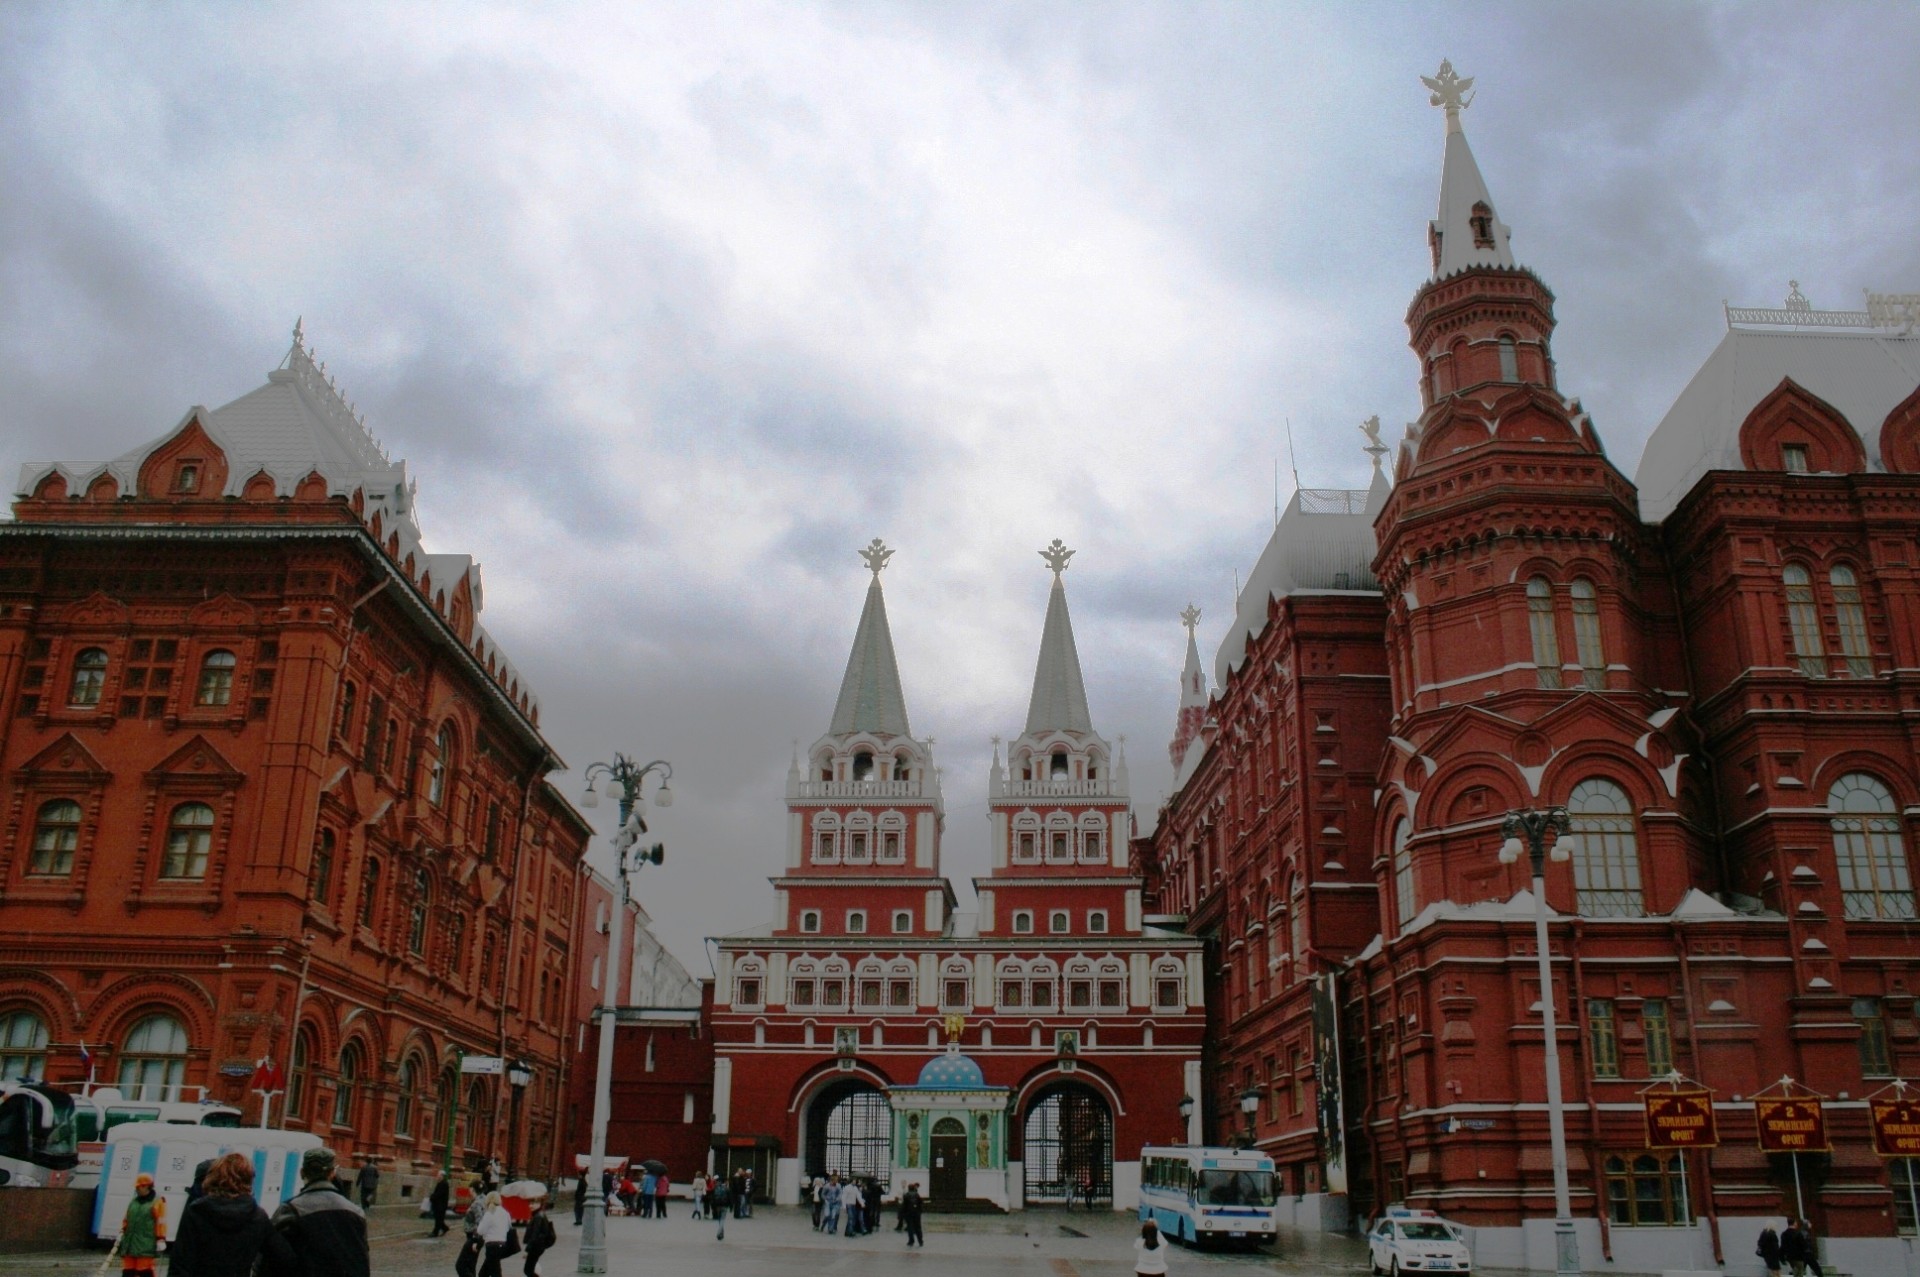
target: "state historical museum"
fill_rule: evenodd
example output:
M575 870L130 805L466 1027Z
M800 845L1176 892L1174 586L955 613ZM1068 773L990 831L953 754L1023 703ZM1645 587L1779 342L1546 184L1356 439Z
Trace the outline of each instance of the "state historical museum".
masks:
M1505 815L1564 806L1572 829L1545 879L1573 1201L1582 1261L1636 1272L1746 1262L1762 1223L1805 1212L1842 1270L1887 1272L1903 1264L1910 1166L1875 1155L1865 1099L1920 1067L1920 948L1911 865L1920 801L1920 343L1912 323L1920 298L1869 296L1866 312L1815 311L1795 288L1781 310L1727 310L1727 335L1653 433L1634 482L1616 467L1552 359L1553 294L1518 261L1459 124L1464 82L1443 65L1433 103L1446 108L1444 171L1430 238L1433 267L1406 315L1424 405L1387 468L1374 422L1370 489L1297 491L1251 575L1207 681L1191 641L1173 752L1179 775L1141 859L1152 906L1207 943L1210 1135L1233 1136L1256 1101L1254 1139L1283 1168L1285 1208L1302 1224L1342 1228L1399 1201L1470 1224L1480 1264L1552 1269L1554 1201L1531 867L1499 859ZM1640 1092L1674 1072L1713 1088L1719 1147L1683 1155L1648 1150ZM1785 1078L1822 1100L1831 1150L1792 1158L1758 1148L1752 1097Z

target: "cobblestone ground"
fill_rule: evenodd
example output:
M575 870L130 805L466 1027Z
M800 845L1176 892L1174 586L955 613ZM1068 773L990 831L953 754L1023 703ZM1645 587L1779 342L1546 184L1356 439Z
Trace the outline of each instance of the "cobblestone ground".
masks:
M609 1221L609 1277L825 1277L958 1277L975 1274L1045 1277L1125 1277L1132 1272L1132 1242L1138 1226L1128 1215L1041 1210L1006 1216L926 1216L926 1248L908 1251L889 1214L881 1232L849 1239L813 1232L807 1215L796 1208L758 1207L752 1219L727 1219L725 1241L716 1240L714 1222L692 1220L683 1201L668 1220L617 1218ZM1285 1233L1274 1248L1251 1252L1196 1252L1176 1247L1168 1254L1172 1274L1206 1271L1218 1277L1234 1274L1361 1274L1367 1271L1365 1248L1353 1239ZM417 1221L405 1207L377 1208L372 1223L374 1272L381 1277L452 1277L460 1233L429 1240L425 1221ZM103 1252L68 1252L57 1254L0 1257L0 1274L90 1276L102 1266ZM556 1218L560 1244L542 1258L542 1277L568 1277L576 1271L579 1231L565 1212ZM505 1277L521 1277L524 1256L516 1256L505 1264Z

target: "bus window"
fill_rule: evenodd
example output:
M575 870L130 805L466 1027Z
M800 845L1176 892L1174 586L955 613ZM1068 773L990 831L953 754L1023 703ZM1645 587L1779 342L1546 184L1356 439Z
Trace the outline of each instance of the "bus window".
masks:
M199 1124L206 1127L237 1129L241 1125L239 1112L230 1110L210 1110L202 1118Z
M1272 1173L1264 1171L1205 1170L1200 1173L1201 1200L1206 1204L1271 1206L1275 1204Z
M158 1121L158 1112L151 1109L107 1108L105 1115L104 1131L109 1132L116 1127L125 1124Z

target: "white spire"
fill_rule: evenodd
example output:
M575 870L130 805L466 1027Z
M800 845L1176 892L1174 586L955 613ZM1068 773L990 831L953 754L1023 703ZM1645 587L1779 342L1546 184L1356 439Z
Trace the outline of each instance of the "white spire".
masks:
M1093 732L1065 594L1062 575L1074 551L1066 549L1057 537L1048 548L1038 552L1054 573L1025 730L1029 736L1054 731Z
M1459 77L1444 59L1436 77L1420 77L1431 92L1430 103L1445 109L1446 127L1443 173L1437 217L1429 226L1436 280L1474 266L1513 266L1508 227L1501 223L1460 124L1460 111L1471 104L1473 79Z
M885 735L910 736L904 699L879 578L893 552L877 538L860 553L873 574L828 734L843 735L862 731Z
M1191 604L1179 615L1188 634L1185 664L1182 676L1180 707L1204 709L1208 703L1205 678L1197 647L1197 626L1202 612L1197 606Z

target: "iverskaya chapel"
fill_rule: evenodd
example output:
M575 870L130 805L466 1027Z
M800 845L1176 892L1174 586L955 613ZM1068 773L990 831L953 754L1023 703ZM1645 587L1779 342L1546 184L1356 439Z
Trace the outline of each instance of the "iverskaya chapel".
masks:
M613 1117L722 1168L753 1167L759 1192L792 1203L806 1177L834 1170L919 1186L937 1207L1014 1211L1075 1198L1133 1207L1145 1143L1250 1142L1276 1161L1283 1223L1345 1230L1400 1202L1468 1224L1482 1266L1554 1267L1550 1070L1562 1081L1567 1202L1589 1272L1742 1264L1762 1223L1807 1215L1841 1271L1900 1271L1919 1224L1920 1166L1876 1129L1873 1102L1920 1074L1920 920L1912 877L1920 798L1920 295L1867 295L1865 309L1725 308L1723 338L1657 426L1630 480L1553 359L1554 294L1519 260L1460 124L1470 85L1445 64L1428 83L1446 129L1430 261L1406 315L1423 409L1394 448L1369 421L1370 486L1295 491L1205 668L1192 608L1172 744L1176 786L1142 834L1126 766L1088 704L1068 602L1070 548L1054 541L1034 577L1037 660L1024 722L995 749L987 788L991 865L965 902L940 868L947 812L930 739L914 735L881 585L892 551L877 539L841 688L819 738L793 756L764 927L720 938L709 996L628 1020ZM267 385L110 462L27 462L0 551L0 1073L204 1093L243 1105L257 1059L287 1074L275 1117L423 1186L444 1159L570 1175L587 1138L594 1046L586 1018L628 956L604 953L611 889L584 864L591 829L546 777L560 766L528 686L482 625L478 565L424 548L404 466L390 461L297 336ZM1687 1151L1651 1146L1643 1094L1657 1086L1703 1094L1714 1137ZM1565 812L1536 895L1530 859L1502 853L1510 817ZM1814 1115L1800 1153L1763 1148L1767 1104L1786 1098ZM521 1081L469 1076L467 1056L517 1060ZM1548 912L1545 987L1535 925Z

